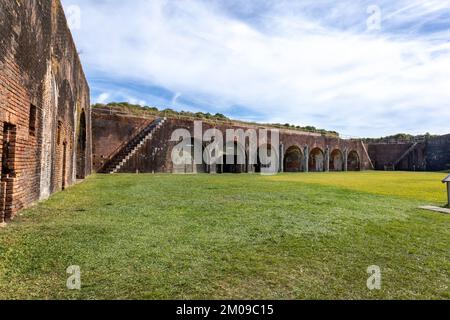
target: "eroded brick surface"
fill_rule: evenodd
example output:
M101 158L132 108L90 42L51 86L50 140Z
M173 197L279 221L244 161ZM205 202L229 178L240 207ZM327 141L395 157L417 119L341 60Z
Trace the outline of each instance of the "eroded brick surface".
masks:
M21 209L74 183L77 176L84 177L91 172L91 115L88 86L59 0L37 0L35 1L0 1L0 158L2 170L0 194L0 222L11 219ZM80 140L80 132L85 133Z
M440 171L450 169L450 135L434 137L429 138L422 142L418 143L375 143L369 144L368 148L369 154L377 170L391 169L409 171Z
M450 134L438 137L428 140L426 147L426 152L427 170L446 170L450 169Z
M283 149L281 162L286 166L285 156L293 148L297 148L300 159L293 159L292 162L298 164L298 171L306 171L305 167L314 171L334 171L371 169L371 163L363 143L357 140L348 140L316 134L287 130L280 130L280 143ZM193 138L194 134L194 120L169 118L163 126L155 132L153 138L147 141L126 163L119 172L135 173L136 171L146 173L184 173L208 171L205 166L188 166L184 168L174 168L172 161L172 151L177 143L170 141L173 132L178 129L187 129ZM149 124L153 119L141 119L140 121L136 118L118 114L107 114L107 112L93 109L94 142L94 159L100 159L103 165L115 155L116 146L124 145L138 133L142 124ZM224 123L219 121L215 122L204 121L203 126L203 132L212 128L218 129L225 135L227 129L242 130L254 129L258 132L261 127L248 125ZM247 172L255 169L254 168L239 168L239 172ZM96 166L97 170L101 168L100 162Z

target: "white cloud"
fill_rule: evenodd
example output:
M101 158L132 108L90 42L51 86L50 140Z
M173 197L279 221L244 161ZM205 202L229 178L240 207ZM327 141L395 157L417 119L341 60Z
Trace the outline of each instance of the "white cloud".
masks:
M132 104L138 104L143 106L147 105L147 104L146 100L141 99L129 94L128 92L119 90L120 91L110 92L105 92L101 93L95 100L95 104L96 103L104 104L110 101L120 102L124 102L124 101L128 102Z
M382 2L382 31L370 34L364 30L367 17L365 3L348 2L346 6L324 6L320 14L308 12L314 2L279 1L259 16L256 22L239 18L210 1L173 1L155 0L113 1L76 1L82 10L82 28L74 32L88 74L107 75L113 79L127 79L145 84L158 85L177 93L172 102L177 103L180 96L198 101L200 97L210 104L214 111L226 112L234 105L241 105L264 116L265 120L318 126L352 135L375 136L405 131L416 133L430 132L441 133L449 132L448 123L450 116L450 44L442 39L448 39L448 31L420 34L411 22L437 19L444 13L449 13L450 3L446 1L405 1L403 7L392 7L391 2ZM406 24L411 23L411 33L393 34L386 29ZM344 28L333 27L343 18L343 23L352 25ZM101 95L97 100L112 98ZM142 99L130 97L135 103ZM244 13L253 12L247 6Z
M105 92L101 94L100 94L96 100L96 103L106 103L110 97L110 94L106 92Z

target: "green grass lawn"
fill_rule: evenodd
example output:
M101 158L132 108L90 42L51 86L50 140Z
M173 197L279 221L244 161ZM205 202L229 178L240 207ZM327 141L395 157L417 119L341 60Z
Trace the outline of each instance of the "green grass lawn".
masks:
M440 182L445 173L408 173L360 172L362 173L286 174L270 177L255 175L96 175L79 184L24 212L16 221L0 231L0 299L32 298L47 299L216 299L226 298L261 299L449 299L450 255L450 216L416 209L420 205L445 205L445 186ZM82 290L69 292L66 287L66 268L72 265L81 266ZM367 289L367 267L378 264L382 270L382 290L371 291Z

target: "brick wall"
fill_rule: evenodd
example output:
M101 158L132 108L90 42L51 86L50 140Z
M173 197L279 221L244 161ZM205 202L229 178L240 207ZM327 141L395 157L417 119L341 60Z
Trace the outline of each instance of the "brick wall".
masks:
M138 152L132 156L120 172L153 172L170 173L187 169L175 169L171 160L172 151L177 143L170 141L172 133L177 129L187 129L194 137L194 121L172 118L167 121L162 128L158 130L150 140L146 142ZM102 164L113 156L112 150L116 150L118 146L125 144L139 132L139 127L143 124L149 125L151 119L140 119L117 114L107 115L103 112L93 111L94 155L96 159L102 158ZM294 146L303 151L307 145L310 150L319 149L330 162L330 154L340 154L343 158L350 154L356 155L357 164L350 166L348 170L371 169L371 163L362 141L348 140L323 136L319 134L307 133L289 130L280 130L280 141L285 151ZM227 129L259 129L263 127L256 126L235 124L223 122L203 121L203 132L212 128L217 128L225 134ZM96 169L102 168L100 164L96 162ZM199 173L203 170L200 166L196 169ZM327 165L323 165L323 169L329 168ZM345 166L341 165L342 171Z
M9 164L10 172L2 162L2 170L0 194L0 222L13 218L18 211L41 199L74 183L78 174L84 176L91 172L91 115L89 97L89 89L59 0L11 1L0 1L0 157L4 163L5 155L10 155ZM76 168L77 158L78 134L84 121L86 130L83 154L86 158L83 168ZM12 138L15 143L8 143Z
M376 170L383 170L387 167L392 167L397 160L413 145L412 143L398 144L385 144L379 143L381 144L369 144L368 149L369 155L372 160Z
M143 118L127 115L117 115L106 110L92 109L92 116L93 120L92 127L92 133L94 137L93 152L93 169L96 171L100 170L105 163L112 158L122 145L138 134L140 129L154 121L156 117L149 117Z
M432 138L427 141L426 153L427 163L428 170L438 171L442 170L446 170L450 169L450 133L449 135L439 136L441 137Z
M418 143L396 166L395 170L414 171L440 171L450 169L450 135L443 135L445 136L434 137L429 139L425 142ZM370 157L374 163L375 169L379 170L383 170L387 167L392 167L413 145L413 143L383 144L382 143L372 143L368 148Z

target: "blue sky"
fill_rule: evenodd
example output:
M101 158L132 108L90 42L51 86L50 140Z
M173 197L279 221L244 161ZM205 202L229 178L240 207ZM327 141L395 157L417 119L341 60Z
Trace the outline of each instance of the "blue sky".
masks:
M428 132L440 134L450 133L450 0L415 1L294 0L62 0L90 84L93 102L125 101L164 108L215 113L220 112L237 119L310 125L337 131L345 135L359 137L374 137L403 132L416 134Z

